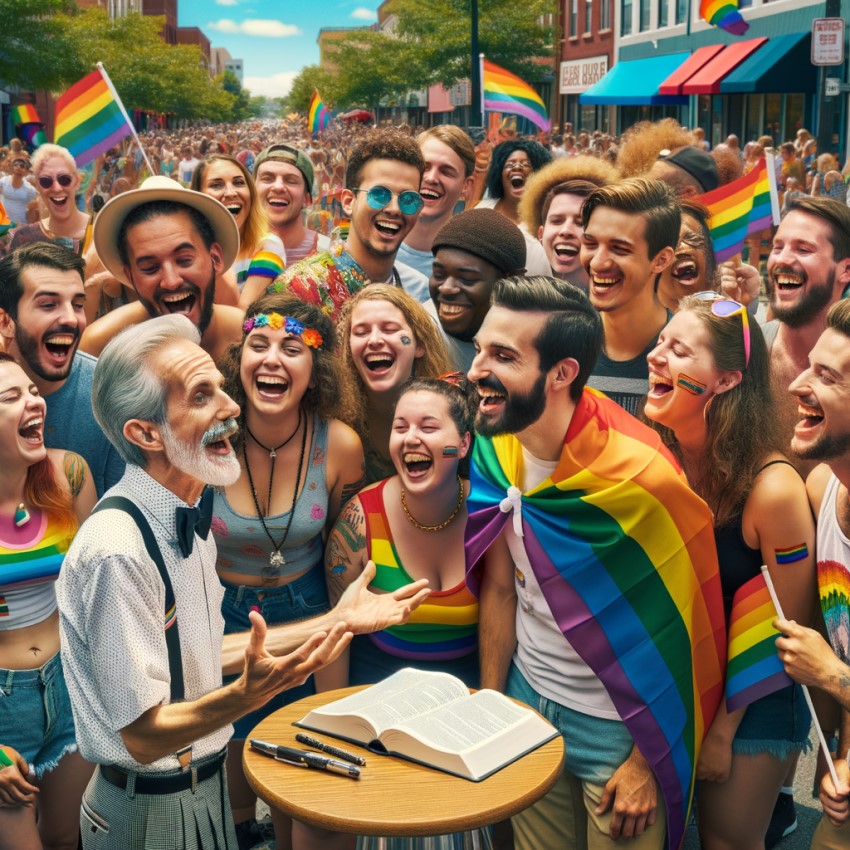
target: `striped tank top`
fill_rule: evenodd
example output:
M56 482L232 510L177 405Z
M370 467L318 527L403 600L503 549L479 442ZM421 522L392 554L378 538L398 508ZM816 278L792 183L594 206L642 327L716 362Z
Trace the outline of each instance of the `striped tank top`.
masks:
M462 580L456 587L441 591L432 591L424 603L413 612L407 623L368 635L374 644L389 655L412 660L446 660L459 658L475 652L477 647L478 601ZM383 492L388 478L358 495L365 514L368 557L375 562L377 573L370 587L390 593L414 580L405 570L400 561L384 507Z
M55 585L66 553L73 537L64 526L41 512L32 519L32 534L28 538L19 540L14 544L0 540L0 630L10 630L34 625L48 618L56 608Z

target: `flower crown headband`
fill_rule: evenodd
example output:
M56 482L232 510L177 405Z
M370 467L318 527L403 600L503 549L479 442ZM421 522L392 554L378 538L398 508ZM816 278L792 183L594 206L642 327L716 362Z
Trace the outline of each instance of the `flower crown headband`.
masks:
M269 326L272 330L278 330L282 328L289 334L300 336L306 346L316 349L322 346L324 337L315 329L306 327L298 320L291 317L283 316L276 312L263 313L261 312L243 322L243 330L246 335L253 329Z

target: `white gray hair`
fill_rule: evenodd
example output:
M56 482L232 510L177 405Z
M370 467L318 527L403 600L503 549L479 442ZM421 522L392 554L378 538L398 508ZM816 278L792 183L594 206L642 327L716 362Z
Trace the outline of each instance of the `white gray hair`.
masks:
M159 424L165 424L167 385L150 366L150 356L173 340L183 338L198 345L201 338L199 331L187 317L180 315L166 315L149 319L123 330L110 341L104 349L95 368L92 389L92 406L96 420L125 463L146 467L148 457L141 448L127 439L124 433L124 424L133 419L147 420Z

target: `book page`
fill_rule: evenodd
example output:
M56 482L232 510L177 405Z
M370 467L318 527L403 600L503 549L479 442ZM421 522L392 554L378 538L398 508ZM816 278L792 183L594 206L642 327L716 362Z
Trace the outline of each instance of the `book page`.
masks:
M428 672L405 667L382 682L318 709L314 709L308 716L314 724L322 722L320 718L347 715L358 715L367 721L379 735L382 730L469 695L469 691L458 678L447 674Z
M454 752L461 752L482 743L526 719L529 712L495 691L481 690L465 700L447 705L424 716L416 717L393 727L423 741L431 747Z

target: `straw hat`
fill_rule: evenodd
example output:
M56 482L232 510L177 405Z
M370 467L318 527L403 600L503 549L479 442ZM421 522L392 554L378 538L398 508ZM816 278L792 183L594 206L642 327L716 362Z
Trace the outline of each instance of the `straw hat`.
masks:
M198 211L210 222L214 235L214 240L221 245L225 270L231 267L237 256L240 244L238 227L233 216L220 202L209 196L183 187L171 178L163 176L153 176L146 179L138 189L128 191L114 197L106 203L96 218L93 231L93 239L98 256L108 271L118 278L128 283L117 245L118 235L124 221L131 211L144 204L157 201L170 201L190 207Z

